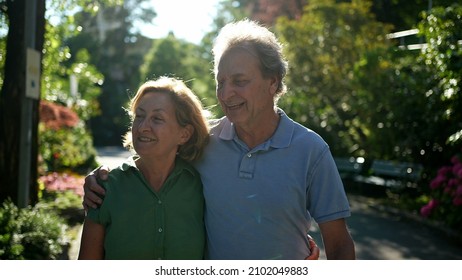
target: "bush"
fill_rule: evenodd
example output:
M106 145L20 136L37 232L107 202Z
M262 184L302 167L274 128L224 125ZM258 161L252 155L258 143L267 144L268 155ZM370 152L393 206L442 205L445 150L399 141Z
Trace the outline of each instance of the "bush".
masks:
M65 219L68 225L72 226L83 221L84 217L84 213L82 203L84 176L73 173L61 173L53 172L38 178L39 190L39 201L36 207L45 210L51 209L57 212L61 217Z
M97 152L93 146L93 142L90 134L88 133L83 125L78 125L74 127L63 127L56 130L47 128L43 124L39 124L39 129L40 133L39 138L39 144L40 154L44 164L45 171L61 171L71 169L80 173L86 173L98 166L96 159Z
M462 155L454 155L451 160L451 165L443 166L438 170L436 177L430 182L430 195L427 200L427 203L421 208L420 212L422 216L441 221L455 230L462 231Z
M66 226L63 219L58 216L55 212L49 210L45 211L34 207L28 207L20 210L11 200L5 200L0 209L0 259L17 260L27 259L30 260L48 260L57 259L63 251L64 247L68 242L64 239Z

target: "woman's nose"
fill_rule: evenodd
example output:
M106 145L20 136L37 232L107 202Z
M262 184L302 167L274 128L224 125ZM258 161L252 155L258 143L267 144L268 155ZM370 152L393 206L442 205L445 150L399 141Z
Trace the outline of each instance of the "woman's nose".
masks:
M149 118L145 118L139 122L138 126L138 130L141 131L145 131L150 129L149 120Z

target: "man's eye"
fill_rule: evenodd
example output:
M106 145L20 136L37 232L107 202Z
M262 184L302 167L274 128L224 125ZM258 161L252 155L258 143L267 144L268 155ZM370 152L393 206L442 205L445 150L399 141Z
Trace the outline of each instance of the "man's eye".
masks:
M237 80L236 79L235 84L239 86L244 86L247 82L247 80Z

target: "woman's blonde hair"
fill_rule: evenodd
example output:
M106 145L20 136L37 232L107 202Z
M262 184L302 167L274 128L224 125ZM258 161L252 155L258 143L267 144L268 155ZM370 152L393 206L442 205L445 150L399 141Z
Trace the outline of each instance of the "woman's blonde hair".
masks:
M183 81L175 78L162 76L155 80L149 80L140 86L136 94L131 100L127 111L131 120L131 125L133 124L134 114L140 99L145 93L159 92L167 94L173 102L177 121L181 127L192 126L194 130L190 138L186 143L179 147L178 154L179 157L189 162L199 159L202 155L209 140L209 127L202 104L196 95L187 87ZM123 138L123 145L133 151L131 132L131 128Z

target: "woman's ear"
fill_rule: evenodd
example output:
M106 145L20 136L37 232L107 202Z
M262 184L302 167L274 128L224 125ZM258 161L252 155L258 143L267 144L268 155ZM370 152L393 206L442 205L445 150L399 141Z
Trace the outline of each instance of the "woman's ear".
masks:
M189 124L182 128L181 136L180 137L180 141L179 145L183 145L184 144L190 139L194 132L194 127L191 125Z

